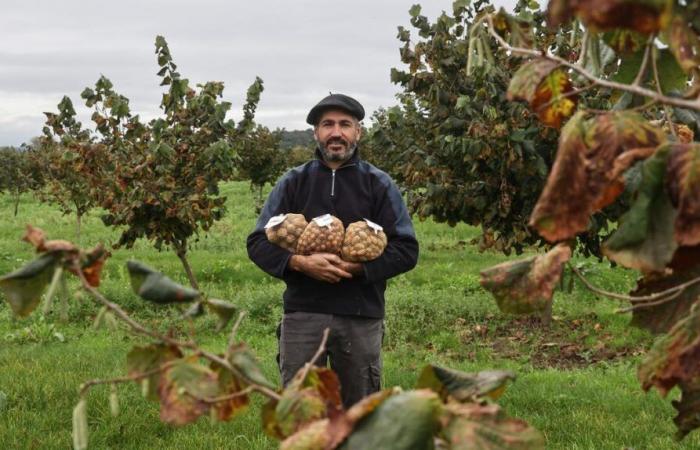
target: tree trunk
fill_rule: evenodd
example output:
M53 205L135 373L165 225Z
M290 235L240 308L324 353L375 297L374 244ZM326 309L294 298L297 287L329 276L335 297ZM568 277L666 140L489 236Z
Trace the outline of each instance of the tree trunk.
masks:
M258 191L258 197L256 203L256 214L260 214L263 204L263 185L260 185Z
M80 242L81 230L81 215L82 214L78 213L76 215L76 241L79 245Z
M20 194L21 193L17 192L15 197L14 210L14 217L16 217L18 213L18 208L20 200Z
M181 261L191 285L193 289L199 291L198 283L186 257L187 247L186 241L181 244L183 245L174 244L176 251L177 255Z
M552 318L552 307L553 299L551 299L547 304L546 308L542 311L540 319L541 319L541 323L543 328L549 328L551 324Z

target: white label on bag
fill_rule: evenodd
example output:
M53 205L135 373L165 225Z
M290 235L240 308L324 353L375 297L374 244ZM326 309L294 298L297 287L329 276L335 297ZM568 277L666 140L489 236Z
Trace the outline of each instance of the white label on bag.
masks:
M373 230L374 230L375 234L377 234L381 231L383 231L383 227L367 219L364 219L368 226Z
M314 222L320 227L325 227L330 228L330 227L333 222L333 216L329 214L325 214L325 215L320 216L313 219Z
M268 229L276 226L282 223L283 223L287 216L287 214L282 214L275 216L271 217L267 223L264 227L264 229Z

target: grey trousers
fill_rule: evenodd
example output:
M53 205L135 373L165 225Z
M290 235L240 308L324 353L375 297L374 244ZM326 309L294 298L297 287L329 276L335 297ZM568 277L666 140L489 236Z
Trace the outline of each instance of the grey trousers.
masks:
M330 362L330 366L338 375L341 387L341 398L346 409L362 398L381 389L381 347L383 335L383 320L367 318L316 313L292 312L284 314L278 331L279 347L279 365L282 381L285 386L292 380L297 371L310 361L319 348L324 329L329 327L330 331L326 347L327 351L316 361L316 365L324 367Z

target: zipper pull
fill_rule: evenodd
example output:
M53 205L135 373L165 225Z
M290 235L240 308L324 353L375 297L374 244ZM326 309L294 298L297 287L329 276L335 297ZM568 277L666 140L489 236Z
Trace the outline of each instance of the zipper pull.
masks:
M335 184L336 170L334 169L332 169L332 182L331 193L331 197L334 197L335 188Z

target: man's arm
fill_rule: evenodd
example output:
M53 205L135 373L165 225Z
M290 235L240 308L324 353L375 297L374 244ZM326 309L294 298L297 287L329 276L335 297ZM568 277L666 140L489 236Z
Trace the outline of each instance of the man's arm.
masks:
M338 256L330 254L296 255L270 242L267 238L264 227L271 217L291 212L291 200L292 192L288 187L291 177L285 176L275 186L266 201L254 230L247 238L247 247L249 258L265 272L277 278L283 278L288 270L300 272L315 279L335 284L344 278L352 278L352 274L338 265L343 262ZM355 273L361 273L361 268L354 267Z
M401 195L395 184L389 179L388 184L385 191L378 200L377 215L377 221L384 229L388 239L387 247L379 258L362 264L365 278L369 282L385 280L412 269L417 263L419 247L408 211Z
M289 261L292 256L291 252L268 241L264 227L272 216L291 212L291 193L289 188L290 178L288 173L277 183L271 192L266 201L256 224L255 228L247 238L247 249L249 257L255 264L268 274L278 278L283 278Z

